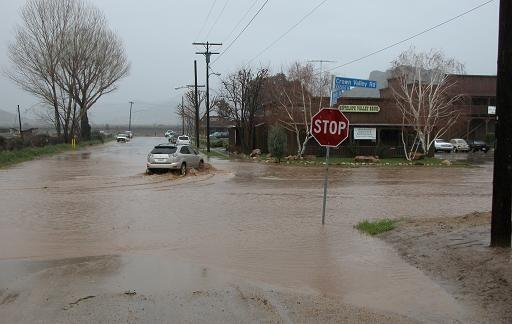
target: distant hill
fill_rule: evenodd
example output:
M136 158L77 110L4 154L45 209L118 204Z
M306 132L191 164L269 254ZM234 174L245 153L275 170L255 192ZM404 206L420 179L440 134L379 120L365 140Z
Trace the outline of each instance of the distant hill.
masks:
M2 110L0 110L0 127L13 127L17 128L18 126L18 118L17 114L16 114ZM41 122L37 122L31 119L24 117L23 118L23 113L22 116L22 125L24 129L28 126L33 127L42 124Z
M17 121L17 117L15 114L1 110L0 111L0 126L5 127L13 127L15 126Z

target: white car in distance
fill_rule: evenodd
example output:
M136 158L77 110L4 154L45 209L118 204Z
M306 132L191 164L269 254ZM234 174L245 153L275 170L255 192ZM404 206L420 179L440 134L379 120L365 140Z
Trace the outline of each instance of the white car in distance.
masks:
M191 140L189 136L185 135L182 135L178 136L176 141L176 145L191 145Z
M435 153L440 151L445 152L451 152L454 150L454 146L443 139L435 139L434 144Z
M128 135L124 133L121 133L116 136L116 141L119 143L125 143L130 141L129 135Z

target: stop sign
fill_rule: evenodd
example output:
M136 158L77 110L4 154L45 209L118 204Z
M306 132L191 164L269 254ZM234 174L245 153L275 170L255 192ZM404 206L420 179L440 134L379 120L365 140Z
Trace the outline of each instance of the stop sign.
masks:
M321 146L332 147L338 147L349 135L349 121L345 115L338 109L332 108L323 108L311 118L311 132L313 136Z

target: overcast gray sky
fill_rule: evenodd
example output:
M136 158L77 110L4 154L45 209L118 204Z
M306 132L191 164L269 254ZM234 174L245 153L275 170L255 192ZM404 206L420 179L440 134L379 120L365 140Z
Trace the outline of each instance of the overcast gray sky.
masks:
M182 93L173 88L193 82L193 60L198 59L199 82L204 83L204 57L193 54L200 49L191 45L193 41L223 42L223 46L217 48L221 53L266 1L266 5L246 30L212 67L216 72L227 75L252 59L324 0L190 0L185 1L167 0L90 0L106 14L110 25L123 39L131 65L131 73L121 83L118 91L105 97L91 109L92 123L127 124L130 99L135 101L133 122L148 124L176 123L175 107ZM323 59L337 61L323 65L325 69L335 67L385 47L460 14L487 1L484 0L439 0L419 1L415 0L359 1L328 0L278 42L251 62L252 66L267 65L275 72L287 67L291 62ZM393 59L412 45L419 50L440 49L464 63L468 74L496 74L498 19L498 1L494 1L437 29L363 60L332 71L336 75L366 79L372 70L386 70ZM26 1L20 0L0 0L0 67L8 68L7 47L13 40L13 28L19 21L19 11ZM35 107L37 100L19 89L2 75L0 79L0 110L14 112L18 103L29 117L31 107ZM218 84L217 76L211 76L213 92ZM236 26L250 7L248 15Z

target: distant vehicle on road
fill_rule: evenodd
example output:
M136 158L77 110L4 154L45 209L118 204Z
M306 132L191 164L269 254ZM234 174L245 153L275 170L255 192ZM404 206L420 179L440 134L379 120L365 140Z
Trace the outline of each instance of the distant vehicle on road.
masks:
M450 144L452 144L455 152L469 152L470 148L467 142L463 139L451 139L450 142Z
M169 137L174 135L176 133L172 130L167 130L165 133L165 137Z
M130 139L128 135L124 133L121 133L116 136L116 141L120 143L125 143L129 141L130 141Z
M131 131L126 131L124 132L128 137L130 139L134 138L133 137L133 132Z
M434 142L434 148L435 152L441 151L446 152L451 152L454 150L454 146L443 139L436 139Z
M188 168L193 168L202 169L204 166L204 159L194 147L187 145L176 145L164 143L156 146L153 149L148 155L147 160L147 173L151 173L155 170L163 169L174 170L179 170L181 175L185 175Z
M469 142L469 147L473 152L480 151L484 152L485 153L489 151L490 147L486 142L478 140L474 140Z
M191 141L189 136L185 135L179 135L176 141L176 145L191 145Z

